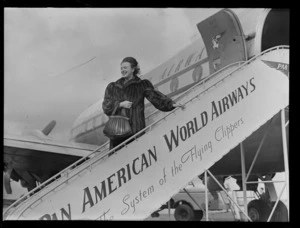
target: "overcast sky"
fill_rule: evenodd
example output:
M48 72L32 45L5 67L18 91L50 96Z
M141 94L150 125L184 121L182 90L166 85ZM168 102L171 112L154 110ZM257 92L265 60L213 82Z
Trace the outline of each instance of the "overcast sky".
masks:
M22 8L5 8L4 13L4 118L5 133L16 134L32 129L43 129L46 124L53 119L57 121L57 125L50 135L54 138L68 141L70 128L79 114L96 101L103 98L104 90L108 83L121 77L120 70L120 61L127 56L133 56L138 60L143 74L164 61L186 46L194 39L200 37L196 24L208 16L221 9L173 8L114 8Z
M127 56L133 56L138 60L143 74L147 72L172 56L189 44L193 40L200 37L196 24L219 9L145 8L147 9L129 8L104 9L96 8L4 8L4 133L18 134L31 129L43 129L46 124L53 119L58 123L49 136L59 140L68 140L71 127L78 115L92 104L103 98L104 90L108 83L121 77L120 70L120 61ZM17 198L27 190L20 188L19 183L12 181L13 195L7 195L3 188L4 198Z

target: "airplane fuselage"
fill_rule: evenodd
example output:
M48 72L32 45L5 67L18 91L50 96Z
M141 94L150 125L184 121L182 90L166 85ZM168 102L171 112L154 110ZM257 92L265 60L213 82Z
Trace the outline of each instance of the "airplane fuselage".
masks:
M209 64L208 54L203 40L199 38L176 55L144 75L140 78L150 80L156 89L174 99L200 81L208 77L212 74ZM239 11L238 17L245 37L247 54L247 60L252 57L271 47L281 45L289 45L289 14L287 10L255 9L246 9L242 11L236 10L232 11ZM103 134L104 125L109 118L102 112L102 100L100 100L82 113L75 122L71 131L71 140L76 142L99 145L105 143L108 139ZM259 156L259 162L254 168L253 172L263 173L283 171L283 160L281 138L281 122L277 114L271 128L272 132L266 139L266 145L263 149L264 152ZM215 174L225 174L232 175L236 173L240 173L240 157L238 148L234 148L231 152L220 161L214 165L211 169ZM247 139L244 144L247 158L253 158L257 148L264 133L265 125L264 125ZM156 109L146 100L145 111L147 126L156 120L150 116ZM220 37L216 37L212 42L215 41L213 48L218 48L217 42ZM250 162L246 163L246 168L250 166Z

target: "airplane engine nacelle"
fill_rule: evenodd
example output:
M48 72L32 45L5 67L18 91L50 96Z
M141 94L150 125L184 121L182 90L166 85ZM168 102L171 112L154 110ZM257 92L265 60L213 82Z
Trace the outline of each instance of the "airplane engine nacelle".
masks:
M22 134L35 137L39 139L44 139L48 137L44 134L43 133L41 130L28 130L30 131L26 131Z
M52 131L56 124L56 122L57 121L53 120L51 121L45 126L43 130L30 130L22 132L22 135L28 135L33 136L39 139L46 139L51 131Z

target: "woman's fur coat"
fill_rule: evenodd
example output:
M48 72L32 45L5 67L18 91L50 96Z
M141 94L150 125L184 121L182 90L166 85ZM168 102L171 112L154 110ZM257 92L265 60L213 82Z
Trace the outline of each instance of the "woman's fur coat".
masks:
M129 101L133 102L131 109L125 109L127 117L129 117L129 122L132 128L133 134L145 128L144 99L146 98L158 109L162 111L170 111L174 109L173 104L174 102L168 97L155 89L150 81L146 79L142 80L138 76L133 76L133 78L126 83L125 78L121 78L116 81L109 84L106 89L104 99L102 106L104 113L108 116L112 115L113 110L117 107L115 115L121 115L121 109L119 106L120 102L125 101Z

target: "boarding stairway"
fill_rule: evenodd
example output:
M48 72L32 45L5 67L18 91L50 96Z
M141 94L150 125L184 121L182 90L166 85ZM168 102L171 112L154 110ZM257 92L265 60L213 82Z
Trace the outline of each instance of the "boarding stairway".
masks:
M153 123L112 150L107 150L107 143L101 146L90 154L80 159L22 197L7 208L3 215L3 220L135 220L144 219L166 202L192 179L209 168L271 118L282 109L289 105L288 90L289 78L279 70L269 64L276 63L289 64L289 46L278 46L265 51L245 62L238 62L227 66L201 81L175 99L185 105L185 109L177 108L171 112L164 112L156 111L148 117ZM233 126L232 135L224 130ZM236 93L236 99L230 100L232 93ZM112 156L107 155L115 150Z

